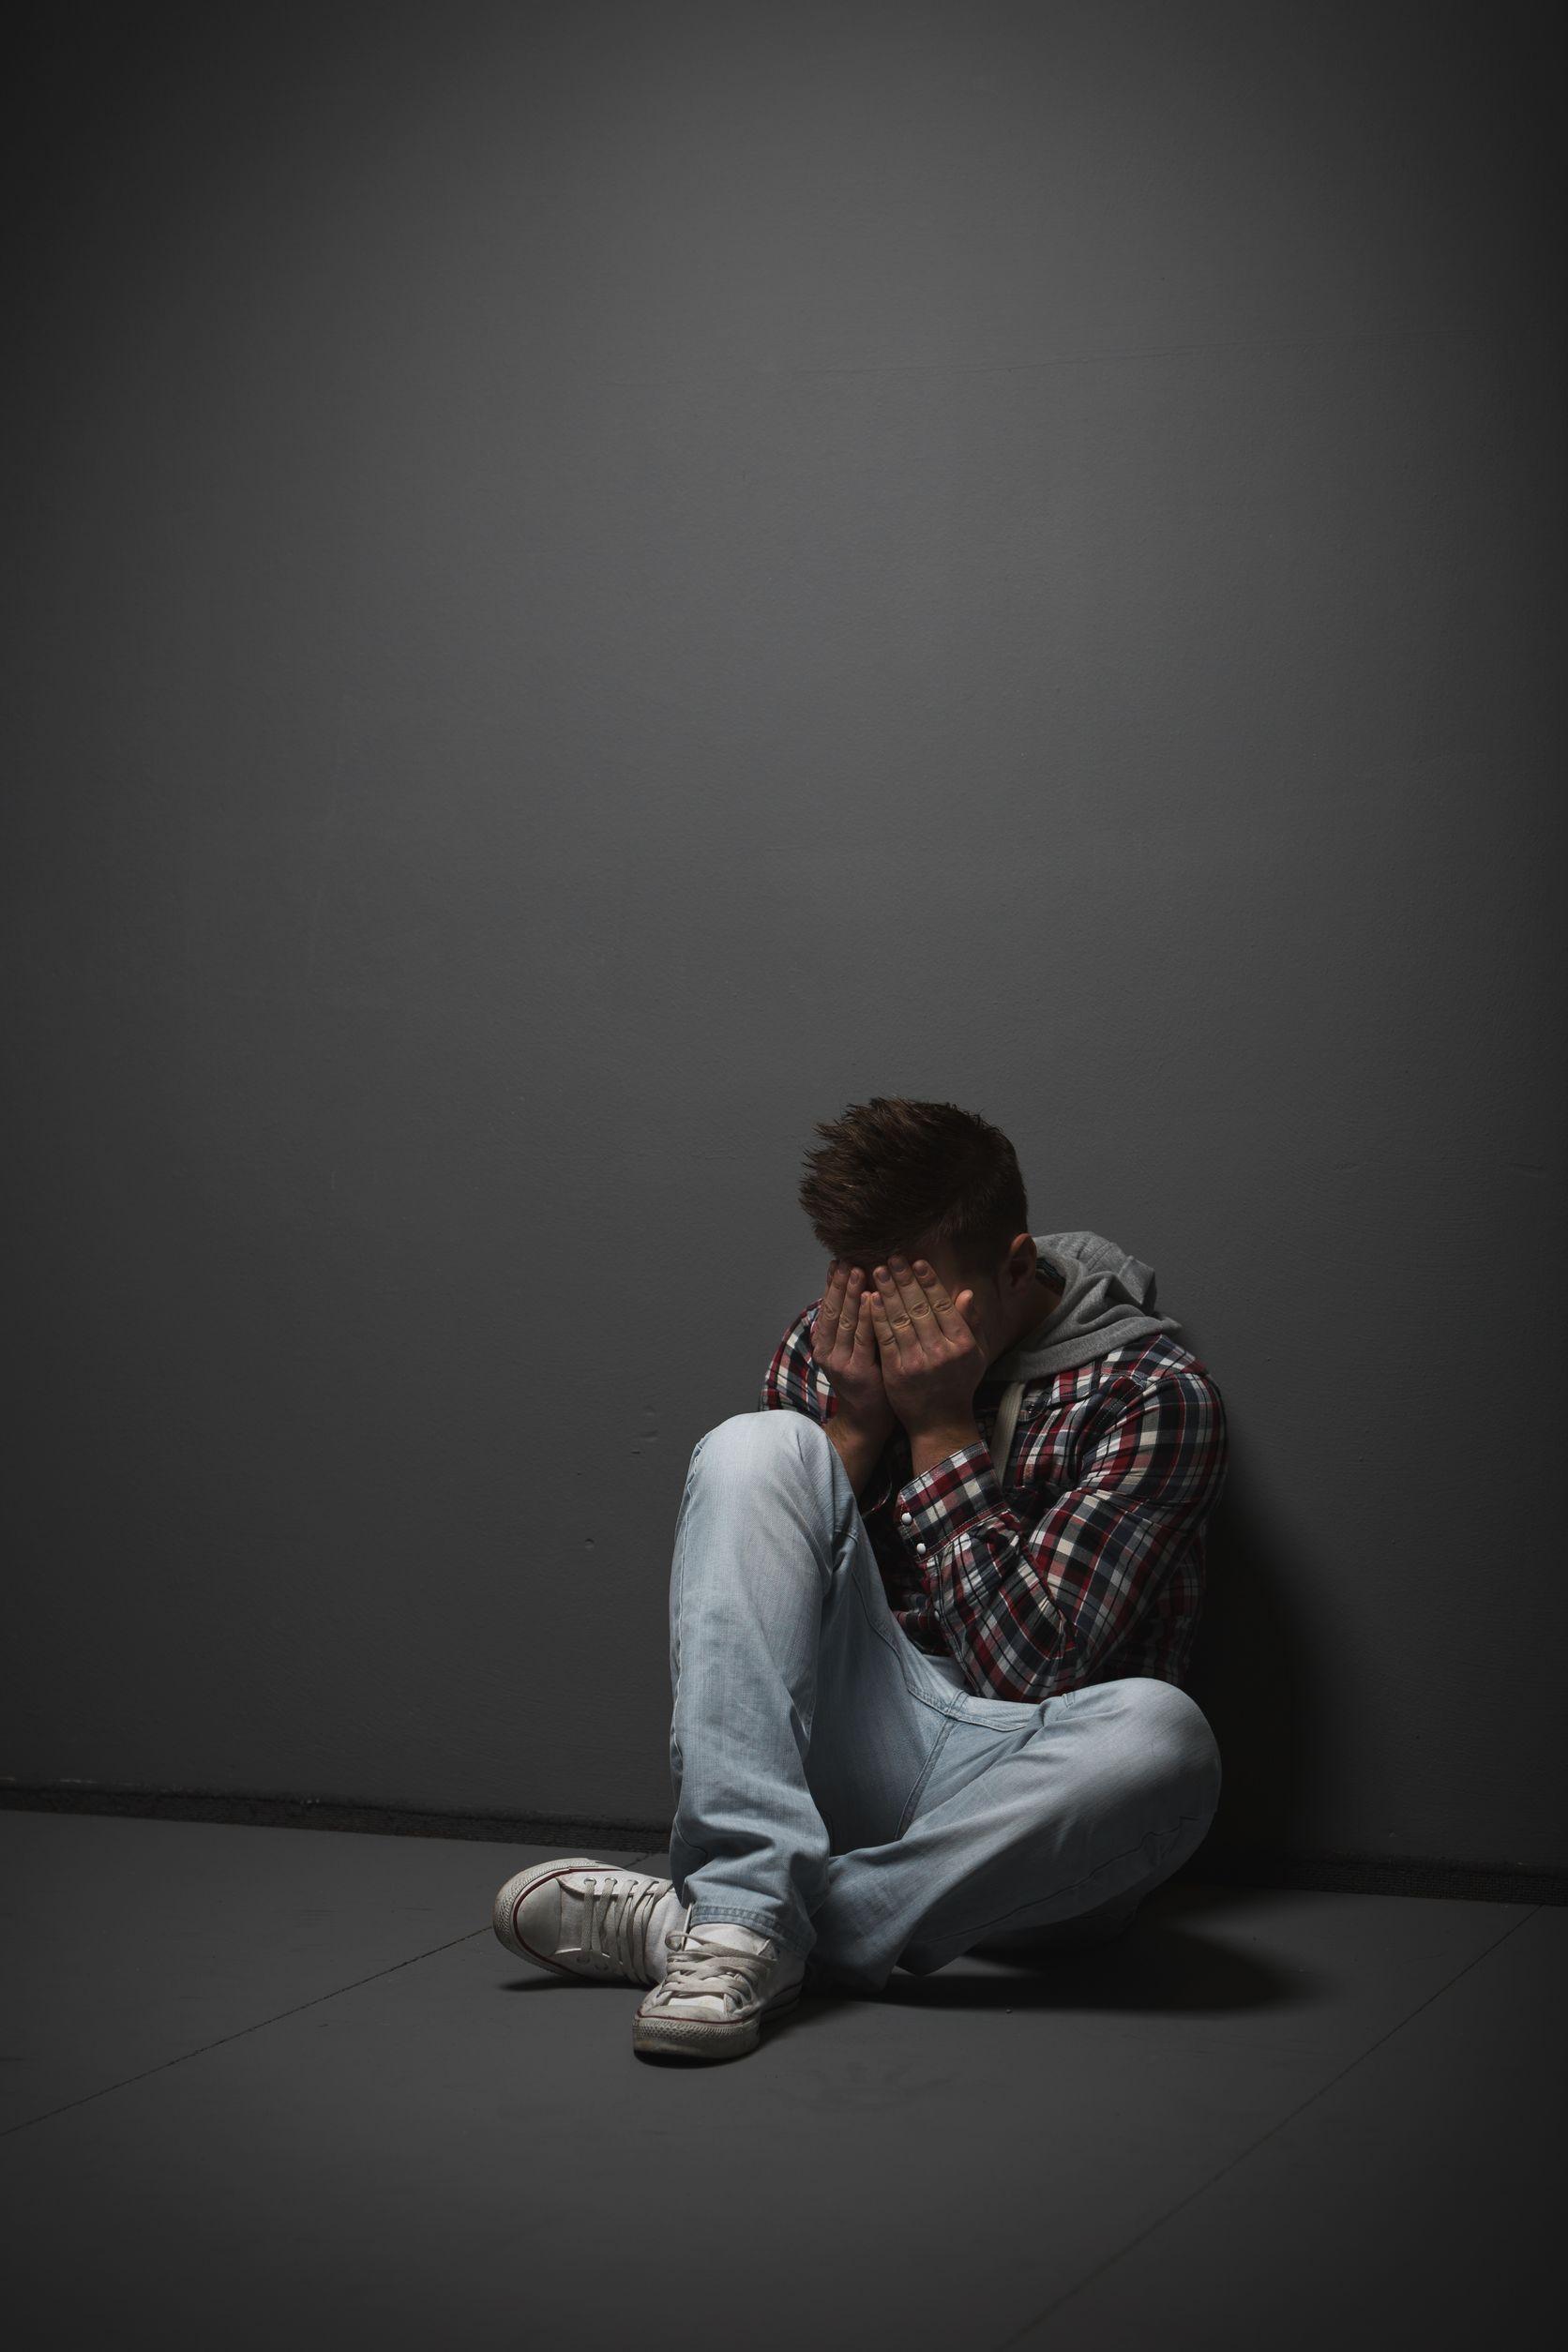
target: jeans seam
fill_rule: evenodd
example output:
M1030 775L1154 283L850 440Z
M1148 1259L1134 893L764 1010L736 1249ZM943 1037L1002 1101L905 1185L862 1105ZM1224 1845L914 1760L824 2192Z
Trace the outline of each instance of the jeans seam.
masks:
M895 1832L895 1841L901 1838L909 1826L918 1801L928 1782L938 1758L953 1731L955 1719L948 1715L937 1734L924 1766L907 1801Z
M934 1697L911 1681L902 1653L904 1648L913 1648L891 1614L891 1635L878 1621L855 1576L852 1573L849 1579L865 1623L872 1635L894 1656L907 1696L918 1704L945 1718L949 1724L965 1719L959 1711L966 1702L966 1694L954 1693L950 1699ZM873 1551L873 1568L880 1576Z

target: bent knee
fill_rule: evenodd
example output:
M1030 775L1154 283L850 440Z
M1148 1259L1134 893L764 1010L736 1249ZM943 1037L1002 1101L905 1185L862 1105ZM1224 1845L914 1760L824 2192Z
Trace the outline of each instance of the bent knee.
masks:
M788 1408L768 1408L732 1414L715 1425L697 1440L691 1458L694 1467L700 1459L716 1464L787 1450L798 1455L812 1442L829 1443L824 1427L807 1415Z
M1140 1745L1163 1776L1174 1775L1191 1786L1201 1803L1217 1805L1221 1776L1221 1761L1217 1741L1210 1723L1198 1702L1178 1685L1159 1677L1126 1677L1121 1687L1124 1701L1137 1712Z

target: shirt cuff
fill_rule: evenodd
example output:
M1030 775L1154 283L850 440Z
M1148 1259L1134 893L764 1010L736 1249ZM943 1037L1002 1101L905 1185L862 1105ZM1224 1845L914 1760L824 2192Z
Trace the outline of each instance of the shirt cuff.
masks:
M901 1538L915 1554L926 1560L978 1520L1006 1507L988 1445L982 1438L941 1459L902 1485L895 1500L895 1523Z

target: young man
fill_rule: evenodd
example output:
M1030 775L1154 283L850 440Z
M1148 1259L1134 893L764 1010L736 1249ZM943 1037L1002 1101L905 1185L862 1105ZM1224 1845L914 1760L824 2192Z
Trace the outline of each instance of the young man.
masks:
M743 2055L811 1979L880 1991L895 1966L927 1974L972 1949L1020 1957L1114 1935L1202 1842L1219 1801L1221 1760L1205 1715L1183 1687L1202 1601L1205 1529L1227 1475L1227 1423L1218 1387L1155 1304L1153 1269L1094 1232L1033 1233L1016 1153L1000 1130L952 1105L876 1096L820 1132L799 1198L831 1259L824 1293L794 1317L773 1353L757 1410L727 1418L696 1442L677 1523L671 1589L672 1878L566 1857L520 1872L497 1894L493 1925L506 1948L538 1966L649 1986L633 2017L636 2051L699 2061Z

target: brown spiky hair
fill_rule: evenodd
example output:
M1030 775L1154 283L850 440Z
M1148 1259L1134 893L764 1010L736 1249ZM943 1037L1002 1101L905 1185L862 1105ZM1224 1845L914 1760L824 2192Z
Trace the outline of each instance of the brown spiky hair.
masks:
M877 1096L849 1108L835 1121L815 1123L823 1144L807 1153L798 1199L822 1249L869 1272L896 1249L909 1255L950 1248L966 1276L993 1276L1016 1234L1030 1230L1027 1195L1014 1146L1004 1134L982 1117L947 1102Z

